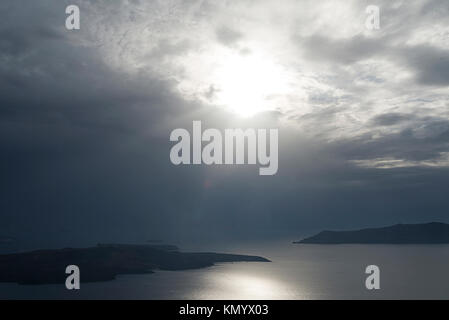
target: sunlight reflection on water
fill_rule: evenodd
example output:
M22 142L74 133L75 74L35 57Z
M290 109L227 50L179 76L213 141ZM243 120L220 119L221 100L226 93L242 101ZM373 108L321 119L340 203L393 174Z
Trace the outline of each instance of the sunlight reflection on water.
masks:
M294 298L293 292L298 290L290 288L288 284L275 278L255 272L250 270L254 268L253 263L247 263L246 268L233 268L237 265L221 265L216 267L213 273L206 273L200 280L199 287L202 289L196 292L194 299L228 299L231 297L238 300L243 299L290 299Z
M209 268L183 271L157 271L153 274L120 276L114 281L95 283L82 283L80 291L67 291L63 285L21 286L14 284L0 284L0 298L56 299L244 299L449 299L449 245L404 245L400 246L374 245L341 245L337 246L297 245L281 243L259 245L232 247L217 247L215 252L231 252L264 256L273 262L256 262L222 263ZM369 291L365 288L365 267L370 264L377 264L381 269L381 290ZM199 250L209 251L211 249L206 247Z

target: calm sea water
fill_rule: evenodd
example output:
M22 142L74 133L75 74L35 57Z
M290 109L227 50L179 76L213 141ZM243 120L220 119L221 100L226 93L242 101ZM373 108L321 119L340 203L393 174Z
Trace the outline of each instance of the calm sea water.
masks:
M216 299L449 299L449 245L296 245L285 242L274 242L270 243L246 244L208 247L204 246L182 247L183 251L209 251L261 255L273 261L269 263L227 263L204 269L185 271L158 271L154 274L121 276L113 281L98 283L82 283L80 291L67 291L63 285L20 286L15 284L0 284L0 299L15 299L19 298L36 299ZM365 267L372 264L379 266L381 271L380 290L368 291L365 287Z

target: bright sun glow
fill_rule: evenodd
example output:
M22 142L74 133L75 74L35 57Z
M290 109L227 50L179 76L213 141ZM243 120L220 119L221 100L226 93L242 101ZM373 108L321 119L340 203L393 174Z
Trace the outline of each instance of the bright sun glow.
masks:
M248 117L264 111L280 109L286 104L291 88L292 78L287 70L270 56L259 52L253 52L244 54L228 48L224 49L220 48L212 48L200 54L184 57L181 62L181 67L184 72L183 77L178 79L179 88L185 97L191 97L218 106L244 117Z
M283 68L266 58L255 55L241 55L235 54L226 58L214 72L213 87L215 92L214 97L215 102L242 116L251 116L261 111L272 110L276 108L280 98L287 93L288 87L288 78L286 73Z

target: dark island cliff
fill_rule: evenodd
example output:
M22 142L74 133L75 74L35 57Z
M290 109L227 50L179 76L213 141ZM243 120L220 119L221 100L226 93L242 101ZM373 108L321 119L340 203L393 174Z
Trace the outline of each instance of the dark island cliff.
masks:
M400 224L392 226L380 228L374 228L351 231L323 231L318 234L293 243L306 244L444 244L449 243L449 224L433 222L424 224Z
M66 277L65 270L68 265L76 265L80 268L81 282L92 282L112 280L119 274L137 274L150 273L157 269L162 270L182 270L208 267L219 262L269 262L269 260L258 256L212 253L187 253L179 252L176 247L168 246L134 245L105 244L89 248L71 248L52 250L42 250L23 253L0 255L0 282L13 282L21 284L44 284L59 283L64 284Z

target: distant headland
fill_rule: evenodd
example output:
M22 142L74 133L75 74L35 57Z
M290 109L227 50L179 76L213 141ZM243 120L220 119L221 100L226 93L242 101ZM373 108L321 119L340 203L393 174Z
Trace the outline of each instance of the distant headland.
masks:
M99 244L95 247L85 248L71 248L52 250L43 250L21 253L0 255L0 282L12 282L22 284L48 284L57 283L64 284L66 277L65 270L68 265L76 265L80 268L83 282L94 282L112 280L118 275L125 274L138 274L151 273L155 270L182 270L208 267L220 262L269 262L269 260L261 257L244 255L212 253L188 253L180 252L175 246L154 245Z
M379 228L372 228L350 231L323 231L315 235L292 243L301 244L444 244L449 243L449 224L434 222L422 224L399 224L391 226Z

